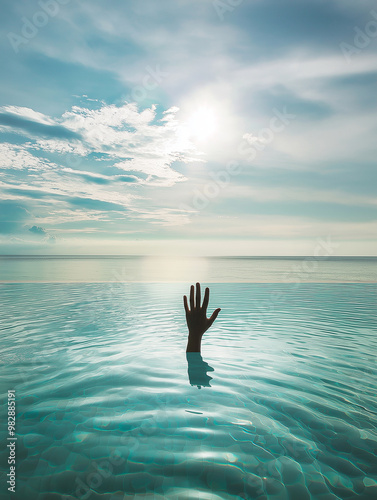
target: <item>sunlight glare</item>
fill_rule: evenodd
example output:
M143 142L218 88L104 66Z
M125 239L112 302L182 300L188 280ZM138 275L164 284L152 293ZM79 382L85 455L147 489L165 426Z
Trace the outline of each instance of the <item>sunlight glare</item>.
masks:
M212 136L216 130L217 126L216 114L212 109L206 106L201 106L190 116L186 123L188 134L193 138L199 140L205 140Z
M145 256L143 259L143 271L142 280L161 282L191 282L194 275L196 280L204 282L208 279L208 262L206 258L194 257L186 257L174 256Z

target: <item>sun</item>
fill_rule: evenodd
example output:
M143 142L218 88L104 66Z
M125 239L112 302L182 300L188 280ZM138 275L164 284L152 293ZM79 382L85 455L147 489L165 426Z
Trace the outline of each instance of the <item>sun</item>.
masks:
M217 128L217 121L216 114L213 109L206 106L198 107L188 119L185 125L186 125L187 131L190 137L197 140L205 140L213 136Z

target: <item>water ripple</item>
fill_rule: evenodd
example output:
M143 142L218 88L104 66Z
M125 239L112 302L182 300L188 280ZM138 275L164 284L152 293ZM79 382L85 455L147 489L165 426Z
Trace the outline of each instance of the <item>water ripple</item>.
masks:
M11 386L17 391L18 488L25 498L38 498L35 492L64 495L64 499L91 498L117 499L132 498L190 499L264 498L271 499L352 498L377 499L376 294L376 284L303 284L297 292L283 284L211 284L211 303L222 308L220 316L203 340L203 360L187 362L185 352L187 336L181 298L188 284L135 283L93 284L17 284L0 286L1 380L4 393Z

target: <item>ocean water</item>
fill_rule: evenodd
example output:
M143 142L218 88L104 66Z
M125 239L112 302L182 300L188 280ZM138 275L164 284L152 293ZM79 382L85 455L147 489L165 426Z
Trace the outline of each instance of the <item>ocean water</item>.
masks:
M191 263L176 273L177 281L120 280L121 264L114 264L119 277L112 282L84 282L83 276L94 262L83 260L81 267L65 261L51 266L34 260L34 269L27 270L26 264L7 272L0 287L0 377L2 402L1 421L5 422L7 390L16 390L16 495L6 496L7 450L5 444L0 448L1 482L0 497L24 500L85 499L123 500L136 498L165 499L270 499L283 500L377 498L377 284L345 279L362 264L348 261L334 271L308 278L325 282L294 281L280 282L289 266L303 265L285 261L275 275L266 264L265 282L237 282L233 263L219 271L229 279L214 283L210 273L218 264L199 267ZM221 313L211 329L204 334L201 354L186 354L187 335L182 297L196 277L185 281L191 264L211 290L209 311L221 306ZM109 279L110 263L96 272ZM7 429L2 426L1 442L6 443ZM133 270L134 276L142 277L141 270ZM369 280L376 270L370 265Z
M377 257L307 257L303 258L291 257L254 258L246 257L178 257L146 256L110 257L83 256L79 257L60 256L46 256L42 258L34 256L0 256L0 282L159 282L180 282L203 281L210 283L224 283L228 282L243 283L251 282L258 283L277 283L298 284L306 282L323 282L337 283L354 282L377 283Z

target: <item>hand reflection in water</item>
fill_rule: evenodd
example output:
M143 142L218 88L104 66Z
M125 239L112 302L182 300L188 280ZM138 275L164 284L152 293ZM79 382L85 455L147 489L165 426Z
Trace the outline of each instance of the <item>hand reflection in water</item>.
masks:
M217 308L209 318L207 318L207 309L209 301L209 287L205 289L203 304L201 306L201 294L200 283L196 283L196 299L194 284L190 289L190 307L189 309L187 297L183 296L187 324L189 332L186 352L186 356L188 363L188 373L191 385L197 385L199 389L203 386L210 387L209 381L213 378L206 374L209 371L215 371L202 358L200 353L201 349L201 341L204 333L210 328L217 317L221 309Z
M201 386L206 387L211 387L209 382L213 378L206 374L209 371L215 371L207 362L203 361L202 357L200 352L186 352L186 358L188 362L188 372L189 380L191 385L196 385L201 390Z

